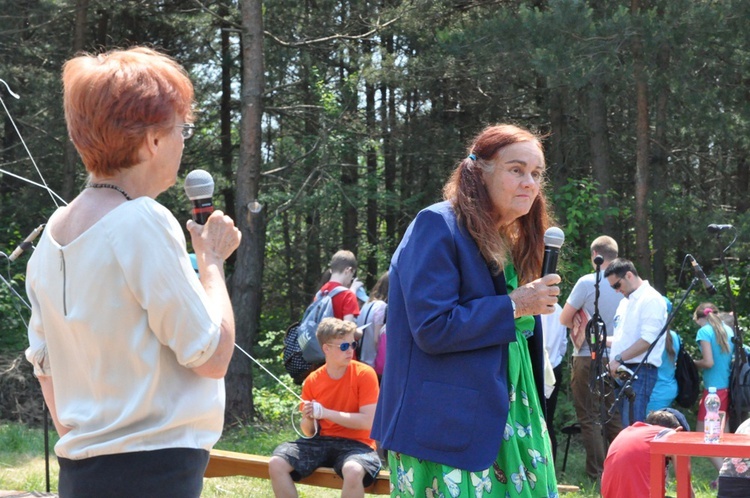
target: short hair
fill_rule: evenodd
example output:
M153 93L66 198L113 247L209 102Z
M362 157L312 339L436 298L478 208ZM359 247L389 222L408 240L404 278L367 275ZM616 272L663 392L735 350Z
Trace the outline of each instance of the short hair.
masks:
M611 237L604 235L596 238L592 243L590 248L592 253L595 252L603 257L606 261L612 261L618 257L618 243Z
M649 413L646 418L645 422L652 425L657 425L662 427L675 429L681 427L688 432L690 429L684 416L679 411L669 408L656 410Z
M345 321L337 318L329 317L321 320L316 331L316 336L320 345L328 343L332 340L338 338L342 338L349 334L354 334L357 329L356 323L349 321Z
M110 176L120 170L129 168L138 163L138 152L148 131L164 134L172 127L176 115L191 121L194 90L186 71L175 61L166 55L145 47L135 47L127 50L114 50L97 55L85 54L70 59L63 66L64 109L69 135L89 173L104 176Z
M357 259L351 251L345 250L338 250L333 256L329 265L332 272L339 273L345 270L346 268L351 267L355 269L357 268Z
M604 276L607 277L614 274L619 277L624 277L627 272L631 272L636 277L638 277L638 273L633 263L629 260L622 258L615 258L610 264L605 271Z

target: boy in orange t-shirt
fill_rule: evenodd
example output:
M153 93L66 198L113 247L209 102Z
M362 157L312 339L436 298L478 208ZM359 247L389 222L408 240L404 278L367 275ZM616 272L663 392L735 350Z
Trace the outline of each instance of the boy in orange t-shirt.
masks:
M301 426L303 433L310 437L300 438L295 441L283 443L275 449L269 463L269 472L275 497L297 497L295 482L311 474L320 466L330 466L343 479L342 496L364 496L364 488L373 483L382 466L376 450L376 442L369 437L379 393L379 385L375 371L368 365L351 360L357 343L353 340L356 329L355 323L327 317L319 324L316 335L327 360L324 365L310 374L303 384L301 410L303 414Z

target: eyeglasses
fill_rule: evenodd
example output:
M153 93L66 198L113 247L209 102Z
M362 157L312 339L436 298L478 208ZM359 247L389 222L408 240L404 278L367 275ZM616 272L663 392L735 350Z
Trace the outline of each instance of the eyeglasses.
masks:
M195 125L191 123L186 123L179 125L175 125L178 127L182 128L181 131L182 138L186 140L191 138L192 137L194 133Z
M339 349L343 352L345 352L351 347L352 349L356 349L358 344L357 341L354 341L350 343L349 342L345 342L338 345ZM330 344L330 345L335 346L334 344Z
M619 278L617 282L611 285L612 289L616 290L616 291L620 289L621 285L621 282L624 278L624 276Z

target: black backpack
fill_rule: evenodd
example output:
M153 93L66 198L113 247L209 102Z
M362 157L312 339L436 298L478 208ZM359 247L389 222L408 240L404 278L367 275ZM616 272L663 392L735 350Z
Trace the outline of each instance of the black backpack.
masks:
M676 399L677 404L684 408L691 408L695 405L700 393L700 378L698 370L684 344L681 344L676 361L675 377L678 387L678 391Z
M320 364L313 364L306 361L303 356L298 340L299 322L296 322L289 327L284 336L283 360L286 371L292 378L295 384L301 385L307 376L314 370L320 366Z

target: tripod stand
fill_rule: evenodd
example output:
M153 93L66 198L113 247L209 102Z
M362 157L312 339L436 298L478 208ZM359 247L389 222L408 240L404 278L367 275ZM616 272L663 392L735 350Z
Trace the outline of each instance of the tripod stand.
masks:
M595 270L595 283L594 312L586 326L586 339L591 353L592 365L590 372L590 385L592 393L600 397L599 409L600 413L600 422L603 440L608 441L604 434L605 427L611 417L606 408L605 398L613 392L607 378L608 350L606 343L607 334L606 327L599 312L600 284L602 278L601 267L603 260L602 256L598 255L594 258Z

